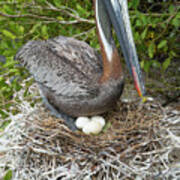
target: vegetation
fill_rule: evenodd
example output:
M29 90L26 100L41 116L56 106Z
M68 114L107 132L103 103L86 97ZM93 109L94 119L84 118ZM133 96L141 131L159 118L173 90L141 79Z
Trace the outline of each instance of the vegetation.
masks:
M26 81L25 87L22 87L22 80L27 78L29 76L28 72L18 65L18 63L14 60L14 56L20 47L29 40L36 39L46 39L60 35L71 36L87 42L94 48L99 48L98 40L97 40L94 17L94 12L92 9L92 1L88 0L17 0L0 0L0 131L2 131L9 122L7 119L9 112L14 113L18 112L17 104L21 101L18 97L14 96L17 91L21 90L21 88L26 88L24 96L31 99L32 95L28 94L28 87L33 83L33 79ZM178 34L178 29L180 25L179 17L180 19L180 3L175 0L149 0L145 1L141 0L129 0L129 9L134 37L139 57L141 61L141 66L147 74L150 72L150 68L157 69L163 73L165 73L172 63L178 59L178 43L179 39ZM12 172L10 169L5 176L4 179L8 180L12 178Z
M20 101L18 97L14 98L13 95L22 88L21 81L28 77L28 73L14 61L14 56L20 47L29 40L36 39L45 39L60 35L71 36L87 42L94 48L99 48L98 40L97 40L94 17L94 12L92 9L92 1L88 0L60 0L15 0L0 0L0 116L3 120L8 116L8 112L17 113L16 103ZM150 0L146 1L132 0L129 3L129 7L133 32L141 65L145 72L149 72L150 67L157 68L163 73L177 57L178 49L178 29L180 25L179 2L171 0L166 1ZM32 81L27 81L26 87L27 89L25 96L29 97L28 88ZM7 122L3 122L0 126L0 131L6 126Z

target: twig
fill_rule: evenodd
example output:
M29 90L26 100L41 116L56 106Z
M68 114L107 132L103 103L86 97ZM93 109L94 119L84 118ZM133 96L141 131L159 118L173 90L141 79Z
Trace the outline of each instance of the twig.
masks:
M72 37L76 38L87 34L96 28L94 27L91 28L87 31L79 33L80 34L76 34Z
M143 13L141 12L142 15L147 16L160 17L161 17L164 16L162 17L167 16L171 16L171 14L169 13ZM131 15L134 15L136 18L136 14L138 14L134 11L129 11L130 16Z
M94 21L90 21L85 19L80 18L75 20L65 21L60 21L55 18L53 18L45 16L41 16L33 14L16 14L14 15L6 14L0 11L0 16L2 16L10 18L23 18L27 17L32 18L40 19L52 22L56 22L60 24L75 24L84 22L94 24Z
M163 36L166 31L167 31L169 24L174 17L175 17L178 12L177 10L175 13L168 18L165 22L167 24L163 31L164 32L161 32L159 36L154 39L153 41L157 41L158 39L162 37L162 34ZM164 21L163 23L159 23L159 25L162 24L164 24Z

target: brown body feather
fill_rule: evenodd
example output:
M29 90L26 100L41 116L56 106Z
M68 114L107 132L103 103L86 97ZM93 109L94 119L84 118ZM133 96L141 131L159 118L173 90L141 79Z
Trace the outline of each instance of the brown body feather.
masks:
M101 56L92 48L86 43L75 39L61 36L58 37L44 41L31 41L26 44L20 49L15 58L21 62L30 72L32 74L39 85L43 95L48 99L49 103L55 107L58 110L72 116L92 115L101 113L107 111L117 100L120 96L122 92L123 86L123 76L108 78L106 82L101 82L103 71L103 65Z

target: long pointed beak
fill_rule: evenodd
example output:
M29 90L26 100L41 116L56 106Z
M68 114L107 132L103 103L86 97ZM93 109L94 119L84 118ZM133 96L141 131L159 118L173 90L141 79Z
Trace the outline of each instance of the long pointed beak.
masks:
M127 0L102 0L105 5L112 24L114 28L117 35L118 40L121 46L122 51L127 65L131 75L132 75L134 80L135 86L138 92L139 96L141 96L145 95L145 88L144 83L142 79L142 75L138 59L131 29L128 11Z

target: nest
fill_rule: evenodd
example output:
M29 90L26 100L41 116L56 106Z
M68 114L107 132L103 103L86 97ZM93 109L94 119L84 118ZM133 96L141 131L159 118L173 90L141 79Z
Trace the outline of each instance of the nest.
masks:
M8 168L13 171L13 179L18 180L23 180L27 179L36 180L72 180L96 179L100 180L129 179L176 179L180 178L180 116L180 112L169 109L164 109L156 102L148 102L144 104L138 101L130 102L118 102L117 106L110 112L104 114L107 124L102 133L98 135L86 135L81 132L71 132L65 125L62 120L52 117L48 111L38 102L33 108L29 102L23 99L23 92L19 92L17 96L22 97L22 103L18 105L21 113L15 115L9 114L12 121L0 135L0 176L5 174ZM33 85L30 91L37 91L36 85Z

